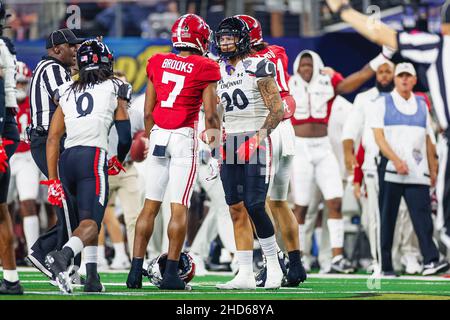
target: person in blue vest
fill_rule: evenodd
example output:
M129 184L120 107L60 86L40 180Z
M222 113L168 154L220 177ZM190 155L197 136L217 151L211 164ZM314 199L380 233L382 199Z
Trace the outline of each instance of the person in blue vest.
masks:
M404 197L409 210L414 229L418 238L421 252L424 260L422 274L431 275L446 271L449 267L448 261L440 260L440 255L437 247L433 240L433 226L431 212L430 185L435 185L437 173L437 162L433 144L434 138L431 126L431 120L425 100L421 97L414 95L413 89L417 82L416 72L412 63L399 63L395 70L395 88L392 93L379 98L374 101L372 126L376 142L381 152L388 160L385 171L383 186L384 191L380 209L381 217L381 260L382 272L386 275L394 275L391 253L395 226L401 198Z

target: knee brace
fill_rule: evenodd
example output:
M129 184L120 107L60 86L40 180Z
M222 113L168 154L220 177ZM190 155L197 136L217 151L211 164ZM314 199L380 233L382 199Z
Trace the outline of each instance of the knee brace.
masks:
M256 231L259 238L268 238L274 235L274 228L271 220L266 212L265 207L265 203L259 203L255 204L249 204L251 205L244 204L255 226Z

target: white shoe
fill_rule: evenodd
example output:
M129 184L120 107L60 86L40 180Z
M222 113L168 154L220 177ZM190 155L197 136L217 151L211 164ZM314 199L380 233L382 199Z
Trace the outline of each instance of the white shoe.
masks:
M130 269L131 265L130 262L127 257L117 258L115 257L112 262L109 268L115 270L126 270Z
M192 253L190 253L191 256L195 265L195 275L198 276L205 276L207 273L204 261L200 255Z
M377 263L378 262L372 261L373 262L369 264L366 269L366 273L371 274L377 273L375 272L380 269Z
M84 261L81 261L80 268L78 269L78 273L83 276L86 276L86 265Z
M230 265L232 272L235 276L238 274L239 270L239 266L236 254L233 257L232 261L231 261Z
M305 255L301 257L302 262L305 270L307 273L311 271L311 262L309 257Z
M221 284L217 284L216 287L217 289L226 290L244 289L245 290L255 290L256 288L256 284L254 276L255 275L251 272L252 273L248 273L242 274L243 273L238 273L235 278L225 283Z
M98 257L97 270L100 271L105 271L109 270L109 266L107 260L103 257Z
M267 261L267 276L266 281L264 287L266 289L277 289L281 287L283 277L283 273L281 268L277 259L276 261Z
M408 274L419 274L421 273L423 268L422 267L414 256L408 255L403 257L402 258L402 262L405 266L405 272Z

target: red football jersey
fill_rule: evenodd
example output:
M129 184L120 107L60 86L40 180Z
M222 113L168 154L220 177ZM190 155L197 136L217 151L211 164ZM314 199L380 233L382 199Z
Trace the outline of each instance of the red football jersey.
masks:
M210 83L219 81L221 77L219 65L214 61L208 58L198 55L191 55L186 57L182 57L172 53L166 54L156 54L148 60L147 71L148 78L152 81L156 92L156 104L153 113L154 122L158 126L165 129L176 129L184 127L193 127L198 120L198 116L202 102L202 95L203 91Z
M16 118L17 123L20 136L20 141L18 146L15 152L25 152L30 150L30 145L25 142L26 138L26 129L31 123L31 112L29 98L28 96L25 100L18 105L19 109Z
M290 118L293 125L300 125L306 123L319 123L328 124L331 113L331 110L336 97L336 95L330 99L327 103L327 112L326 117L318 119L311 116L307 119L299 120L294 117ZM331 86L332 84L334 90L336 90L336 88L340 82L344 80L344 78L341 73L337 72L336 71L331 79Z
M280 93L281 97L283 98L289 94L289 89L288 85L289 75L287 71L288 69L288 57L286 53L284 48L276 45L271 45L266 48L256 53L255 56L264 57L274 63L276 67L276 79L277 83Z

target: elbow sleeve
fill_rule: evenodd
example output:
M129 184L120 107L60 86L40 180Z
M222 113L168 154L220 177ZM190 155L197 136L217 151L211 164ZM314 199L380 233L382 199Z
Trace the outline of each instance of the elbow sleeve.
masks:
M117 157L120 162L122 162L125 160L126 156L130 149L132 141L131 134L131 125L129 120L119 120L114 122L117 130L118 136Z

